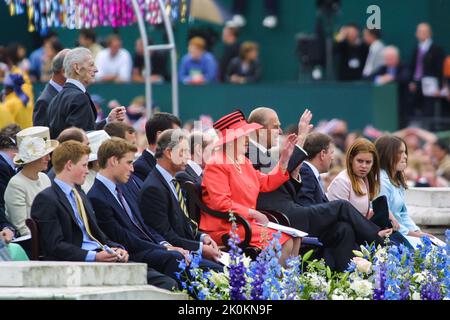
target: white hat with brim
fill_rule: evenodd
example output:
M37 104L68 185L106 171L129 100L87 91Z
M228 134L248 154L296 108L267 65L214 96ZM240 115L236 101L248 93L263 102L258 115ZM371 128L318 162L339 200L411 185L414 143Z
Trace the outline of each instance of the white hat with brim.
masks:
M90 162L95 161L98 159L97 154L100 147L103 142L112 138L110 136L106 131L102 130L97 130L99 131L92 131L87 133L87 135L89 142L89 146L91 150L88 161Z
M48 127L37 126L25 129L19 132L16 137L19 152L15 156L13 160L14 164L21 166L30 163L39 159L51 153L60 143L56 140L50 140L50 132Z

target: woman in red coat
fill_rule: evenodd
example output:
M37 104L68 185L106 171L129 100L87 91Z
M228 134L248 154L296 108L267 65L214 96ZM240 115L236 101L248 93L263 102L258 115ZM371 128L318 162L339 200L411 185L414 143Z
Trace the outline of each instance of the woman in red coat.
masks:
M270 174L264 174L254 168L249 159L245 155L248 144L248 135L263 126L255 123L248 124L241 111L236 111L220 119L214 124L214 128L220 132L220 139L216 144L218 148L206 165L204 172L202 184L202 193L204 203L213 210L224 212L232 211L249 221L252 231L251 246L262 248L266 246L277 231L268 228L264 226L269 222L266 216L256 210L256 204L259 193L274 191L289 179L289 174L286 169L297 139L296 135L289 136L280 155L280 161ZM202 212L200 222L200 228L211 236L216 242L221 244L223 235L230 233L232 225L229 221L211 216ZM298 255L300 246L300 238L293 238L283 233L280 241L282 248L280 263L284 265L287 258ZM244 236L243 227L239 225L238 232L242 240Z

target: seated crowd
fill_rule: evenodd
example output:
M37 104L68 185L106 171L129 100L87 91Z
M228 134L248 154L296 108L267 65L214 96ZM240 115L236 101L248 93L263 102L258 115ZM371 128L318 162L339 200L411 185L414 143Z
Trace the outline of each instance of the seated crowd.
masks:
M420 237L427 235L418 228L409 216L404 197L407 184L408 143L402 138L392 135L381 135L374 143L362 138L355 139L349 146L343 171L326 187L322 178L331 168L340 147L344 142L312 128L312 112L306 109L292 132L284 136L276 110L256 107L247 118L239 109L214 122L212 130L185 132L180 119L169 113L154 113L144 125L148 147L139 155L134 130L124 123L125 111L123 107L114 107L104 120L98 114L88 88L96 78L97 69L92 52L85 48L75 48L56 55L53 61L53 77L63 69L64 76L56 87L52 79L39 99L34 119L40 123L22 130L10 126L0 132L0 240L9 243L16 237L18 242L10 245L10 252L23 250L31 257L31 235L25 220L32 218L38 225L40 258L45 260L125 263L131 261L146 263L148 267L148 283L167 289L179 289L178 264L184 260L189 263L189 253L197 252L201 255L200 268L222 272L221 258L232 223L201 210L199 220L190 210L185 185L186 181L194 183L205 206L212 210L241 217L247 221L251 231L250 246L259 250L267 246L276 231L267 227L269 219L265 211L277 211L285 214L291 227L299 229L318 239L322 246L316 249L316 257L323 258L332 270L345 271L359 245L367 243L384 244L387 237L394 243L414 247ZM299 255L303 240L282 233L280 263L284 265L287 258ZM390 212L380 212L370 205L381 196L385 197ZM448 160L444 143L432 142L436 156ZM241 239L247 234L239 223L237 232Z

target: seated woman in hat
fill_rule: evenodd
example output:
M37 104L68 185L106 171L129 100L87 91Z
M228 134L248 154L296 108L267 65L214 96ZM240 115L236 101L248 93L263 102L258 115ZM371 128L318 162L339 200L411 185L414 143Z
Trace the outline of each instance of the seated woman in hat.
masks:
M240 215L249 221L252 231L251 246L263 248L270 242L277 231L264 227L268 222L267 217L255 209L258 196L260 192L269 192L275 190L289 179L289 174L286 169L297 139L296 135L289 136L280 154L280 161L271 173L266 175L255 169L249 159L245 157L248 141L248 135L263 126L255 123L248 124L241 111L236 111L220 119L214 124L214 128L219 131L220 140L215 144L217 148L205 168L202 184L202 193L204 203L213 210L224 212L232 212ZM201 212L200 229L209 234L218 244L222 244L222 236L229 233L232 227L231 222ZM300 244L300 238L293 238L283 233L280 239L282 249L280 263L284 265L287 258L298 255ZM244 236L244 229L238 225L238 233L242 240Z
M43 190L51 186L51 181L43 171L47 170L51 152L55 149L58 144L57 140L50 140L50 135L48 127L30 127L19 132L17 135L18 152L14 158L14 163L18 166L22 166L22 170L15 175L9 182L4 195L5 200L6 214L9 218L10 222L14 225L20 236L29 235L30 231L26 225L25 220L30 217L30 212L33 201L36 195Z

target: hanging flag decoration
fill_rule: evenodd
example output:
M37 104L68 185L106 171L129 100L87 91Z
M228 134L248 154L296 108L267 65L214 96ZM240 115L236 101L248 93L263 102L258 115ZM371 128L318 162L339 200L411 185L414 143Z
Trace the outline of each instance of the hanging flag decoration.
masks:
M10 15L16 15L27 14L28 20L28 29L30 32L37 31L44 33L50 28L64 27L70 29L94 28L99 26L120 27L131 25L137 21L131 0L4 0L9 9ZM191 0L162 0L164 8L172 22L186 22ZM158 0L137 0L140 9L143 17L149 24L154 25L163 23L163 19Z

